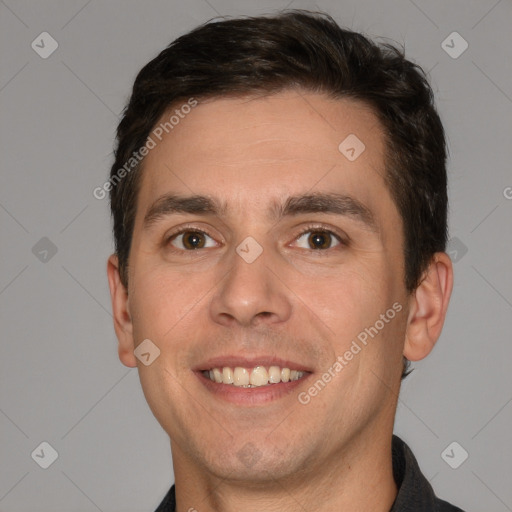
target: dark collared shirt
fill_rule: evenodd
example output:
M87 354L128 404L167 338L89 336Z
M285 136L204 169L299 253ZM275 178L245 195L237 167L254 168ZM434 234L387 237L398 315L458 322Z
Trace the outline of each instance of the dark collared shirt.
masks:
M393 475L398 488L398 493L390 512L463 512L462 510L436 497L431 486L420 470L417 462L410 448L397 436L393 436L392 445L392 453ZM155 512L176 512L175 489L173 485Z

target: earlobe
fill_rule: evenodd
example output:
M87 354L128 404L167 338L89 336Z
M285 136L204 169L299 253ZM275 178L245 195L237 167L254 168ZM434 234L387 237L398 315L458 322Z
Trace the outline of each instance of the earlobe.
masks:
M424 274L423 279L411 297L403 356L412 361L421 360L429 354L440 336L445 319L453 285L453 269L451 260L447 254L439 252L434 255L428 268Z
M124 365L128 367L135 367L137 366L135 357L133 353L134 348L133 335L133 327L129 307L128 291L121 281L119 270L118 256L114 254L109 257L107 265L107 270L111 299L115 332L118 339L118 350L119 358Z

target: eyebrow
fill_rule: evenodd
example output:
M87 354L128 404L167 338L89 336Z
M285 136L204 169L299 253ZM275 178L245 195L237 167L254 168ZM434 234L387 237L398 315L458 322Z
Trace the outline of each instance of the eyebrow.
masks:
M284 203L274 202L269 209L269 218L279 220L287 216L293 216L310 213L321 213L343 215L360 222L372 231L378 232L378 227L374 216L370 209L354 197L347 195L331 193L315 193L288 197ZM165 194L156 200L148 210L144 218L144 227L147 228L158 221L170 215L178 213L201 215L224 216L228 210L227 204L219 201L214 198L202 195L182 196L171 194Z
M275 204L272 209L274 218L280 219L285 216L291 216L309 213L321 213L343 215L351 218L362 223L372 231L378 232L378 227L374 216L371 210L361 202L352 196L333 193L316 193L289 197L283 205Z
M166 194L157 199L148 210L144 219L144 225L146 228L155 223L163 218L176 213L180 213L200 215L209 215L222 216L227 210L226 204L221 204L216 200L209 197L200 195L188 196L180 196L172 194Z

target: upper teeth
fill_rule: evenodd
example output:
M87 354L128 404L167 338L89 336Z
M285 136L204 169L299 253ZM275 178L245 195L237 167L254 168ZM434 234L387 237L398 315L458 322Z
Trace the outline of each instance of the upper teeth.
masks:
M281 368L277 366L271 366L267 368L263 366L257 366L251 369L240 367L233 368L229 367L215 368L203 371L203 374L211 380L217 383L231 384L242 387L254 387L263 386L268 384L272 384L297 380L304 376L304 371L291 370L288 368Z

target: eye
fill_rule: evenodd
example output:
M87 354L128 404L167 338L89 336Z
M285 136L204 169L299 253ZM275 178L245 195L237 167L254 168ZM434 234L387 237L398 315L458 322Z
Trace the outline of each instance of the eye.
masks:
M330 249L341 244L340 238L329 230L317 229L312 230L310 229L299 236L295 241L298 247L311 250L323 250Z
M196 230L185 230L171 236L168 241L172 245L177 249L186 250L190 250L201 249L216 246L215 241L208 235L205 232Z

